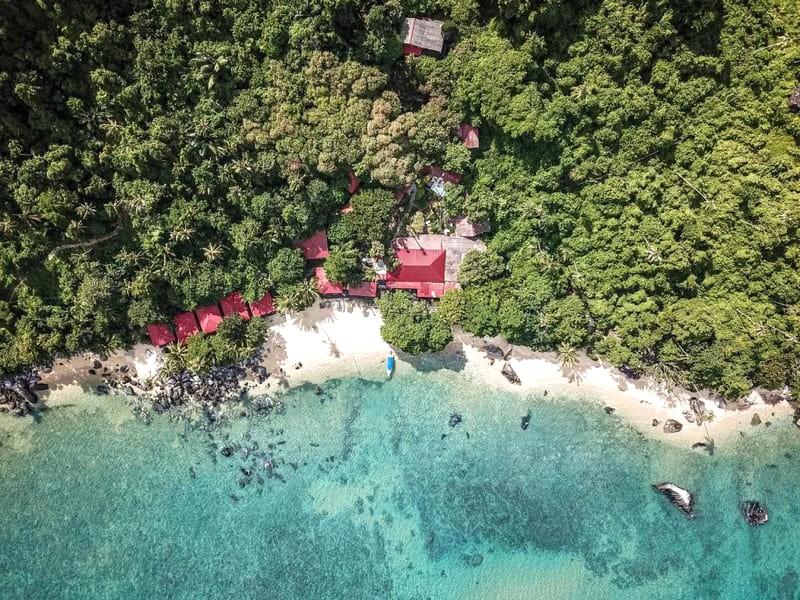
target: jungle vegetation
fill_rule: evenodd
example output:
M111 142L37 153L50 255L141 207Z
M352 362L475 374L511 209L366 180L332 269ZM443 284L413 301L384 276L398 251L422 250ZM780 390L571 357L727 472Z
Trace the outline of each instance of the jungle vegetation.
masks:
M121 346L141 338L144 326L239 290L251 301L271 289L286 308L313 299L309 275L290 243L327 226L339 278L359 277L354 254L408 229L442 230L446 217L462 213L491 223L488 256L470 259L460 290L443 300L435 328L448 321L478 334L499 334L540 349L584 348L612 363L738 396L752 386L797 386L800 326L800 116L786 107L800 70L800 17L794 0L226 0L4 1L0 23L0 372L11 372L58 354ZM405 16L430 16L445 21L445 57L404 57L397 32ZM415 201L395 203L395 193L432 163L459 172L464 178L439 201L421 185ZM461 122L480 127L480 149L468 151L453 134ZM348 167L364 181L346 216ZM418 320L430 322L430 312L412 308Z

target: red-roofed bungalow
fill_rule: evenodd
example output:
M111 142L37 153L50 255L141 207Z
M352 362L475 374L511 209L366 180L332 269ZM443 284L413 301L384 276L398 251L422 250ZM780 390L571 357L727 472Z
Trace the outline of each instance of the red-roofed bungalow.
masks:
M194 312L190 311L178 314L174 319L177 339L182 344L186 342L187 338L200 332L200 330Z
M271 296L268 292L257 302L250 303L250 309L253 315L258 317L270 315L276 312L274 306Z
M445 171L441 166L432 165L424 168L423 167L422 174L440 178L446 183L459 184L461 181L461 175L457 173L449 171Z
M352 169L348 169L347 172L349 182L347 190L351 195L354 194L360 185L361 181L354 173Z
M341 208L339 212L343 215L346 214L351 213L353 210L352 205L348 202L345 206Z
M321 230L304 240L293 242L293 247L302 248L305 260L310 260L326 258L329 254L326 231Z
M175 342L176 339L174 334L168 326L164 324L152 324L147 326L147 331L153 345L156 346L163 346Z
M339 295L343 294L344 290L343 286L339 284L335 284L327 279L324 269L318 266L315 270L315 277L317 281L317 286L321 295Z
M467 124L462 124L457 131L457 137L462 140L468 149L475 149L479 147L479 129Z
M397 269L387 274L387 283L396 281L403 282L432 282L443 283L445 278L446 250L428 250L399 248L395 250L396 257L401 263Z
M239 292L234 292L227 297L221 300L220 304L224 316L229 316L237 314L246 320L250 320L251 316L246 304L243 300Z
M209 305L211 306L200 307L195 310L202 331L207 334L215 333L219 325L223 319L220 309L217 305Z
M356 286L350 286L348 289L349 296L354 297L369 297L373 298L377 296L377 282L363 282Z

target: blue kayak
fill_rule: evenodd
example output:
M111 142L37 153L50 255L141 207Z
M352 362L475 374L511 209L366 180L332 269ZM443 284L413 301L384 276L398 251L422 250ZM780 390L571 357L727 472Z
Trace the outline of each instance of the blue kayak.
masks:
M387 377L391 377L392 376L395 364L395 358L393 354L391 354L387 357L386 361Z

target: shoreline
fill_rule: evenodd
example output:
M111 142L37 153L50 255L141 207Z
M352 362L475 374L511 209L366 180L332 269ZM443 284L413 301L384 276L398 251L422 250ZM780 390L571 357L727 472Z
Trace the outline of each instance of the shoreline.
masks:
M438 356L458 358L461 372L471 380L504 391L580 399L591 398L647 437L682 446L724 439L750 428L753 415L758 414L763 427L773 420L791 419L794 409L788 401L768 405L759 395L751 396L754 402L744 409L733 407L719 409L706 393L691 394L685 390L667 390L646 379L629 380L617 369L582 356L570 378L562 372L555 353L540 353L523 346L512 345L499 338L481 338L454 330L454 340ZM346 300L323 300L301 313L285 317L273 317L260 363L269 375L262 383L249 373L244 383L250 395L267 395L304 384L320 384L332 378L355 377L377 380L385 379L385 359L390 347L380 336L381 316L374 306L360 301ZM138 344L129 350L111 352L107 357L85 354L55 361L52 371L41 375L42 382L48 384L49 390L40 393L40 399L50 406L59 406L65 393L72 401L78 388L91 392L109 375L122 379L123 383L141 391L147 389L149 379L158 372L162 351L145 344ZM513 385L500 373L505 361L487 359L482 346L491 342L509 354L508 362L520 379L520 385ZM684 416L690 395L701 398L714 417L702 426L687 421ZM422 359L396 351L396 377ZM662 426L667 419L677 420L683 427L679 433L665 433Z

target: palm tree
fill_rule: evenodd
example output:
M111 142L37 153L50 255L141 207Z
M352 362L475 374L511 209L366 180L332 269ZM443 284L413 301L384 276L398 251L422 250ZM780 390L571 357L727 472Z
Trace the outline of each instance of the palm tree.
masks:
M567 342L562 342L559 346L557 353L558 353L558 358L561 368L567 371L573 371L578 362L578 355L576 349Z
M212 263L221 258L224 252L224 246L219 243L211 243L204 247L203 250L204 256L207 261Z
M182 344L176 342L171 344L167 347L167 351L164 357L163 365L160 372L166 377L170 377L179 373L186 368L185 360L187 353L187 348Z
M297 284L296 289L296 298L297 304L300 308L297 310L303 310L316 302L320 297L317 279L313 277Z

